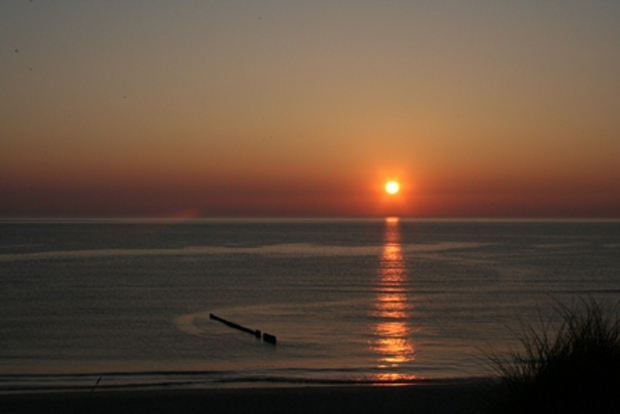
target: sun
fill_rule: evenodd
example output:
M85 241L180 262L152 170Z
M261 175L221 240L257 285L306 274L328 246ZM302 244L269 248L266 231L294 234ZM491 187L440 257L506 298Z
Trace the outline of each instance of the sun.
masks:
M385 188L386 192L392 195L393 195L399 192L400 188L400 186L398 182L394 181L388 181L390 182L386 183Z

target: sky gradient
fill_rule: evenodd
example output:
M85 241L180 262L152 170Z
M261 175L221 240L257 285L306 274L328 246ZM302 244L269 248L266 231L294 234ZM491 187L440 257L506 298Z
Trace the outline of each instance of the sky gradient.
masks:
M31 1L0 2L0 216L130 216L187 217L254 216L349 217L394 215L418 217L620 217L620 1L449 1L383 2L361 1ZM402 191L389 198L382 188L389 179L400 181Z

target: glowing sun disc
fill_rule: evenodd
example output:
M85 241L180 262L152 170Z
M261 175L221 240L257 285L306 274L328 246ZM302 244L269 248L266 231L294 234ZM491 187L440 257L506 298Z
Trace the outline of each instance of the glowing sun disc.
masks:
M392 194L392 195L398 193L400 186L397 182L393 181L389 181L385 186L385 189L387 193Z

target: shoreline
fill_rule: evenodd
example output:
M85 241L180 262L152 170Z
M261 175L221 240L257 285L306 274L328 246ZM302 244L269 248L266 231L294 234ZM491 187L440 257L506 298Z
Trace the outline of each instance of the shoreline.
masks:
M426 383L398 386L308 386L245 388L165 389L159 390L129 390L79 391L0 395L0 411L4 414L49 413L59 412L96 414L101 413L149 413L153 414L177 412L188 413L302 413L403 413L407 412L426 413L473 413L479 405L484 393L484 380L458 382Z

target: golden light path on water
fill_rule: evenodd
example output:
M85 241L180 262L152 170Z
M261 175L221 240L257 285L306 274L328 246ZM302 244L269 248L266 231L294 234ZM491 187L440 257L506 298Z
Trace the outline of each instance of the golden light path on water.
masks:
M399 222L397 218L387 218L385 222L385 233L381 260L379 269L376 300L373 314L379 322L373 327L374 339L371 348L378 358L378 367L386 372L377 379L384 381L412 380L413 376L397 372L398 367L415 359L415 347L412 338L413 329L408 321L412 315L412 306L408 299L406 287L407 276L406 267L401 248Z

